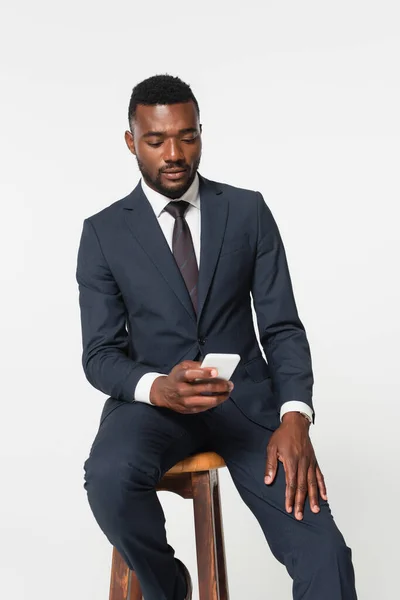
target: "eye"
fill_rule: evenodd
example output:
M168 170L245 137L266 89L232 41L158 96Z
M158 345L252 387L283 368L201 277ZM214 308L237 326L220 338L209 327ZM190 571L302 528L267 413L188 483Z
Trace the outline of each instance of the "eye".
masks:
M182 141L189 144L194 143L197 139L197 137L192 138L182 139Z
M156 143L147 142L148 145L152 147L158 147L163 143L161 142L154 142Z

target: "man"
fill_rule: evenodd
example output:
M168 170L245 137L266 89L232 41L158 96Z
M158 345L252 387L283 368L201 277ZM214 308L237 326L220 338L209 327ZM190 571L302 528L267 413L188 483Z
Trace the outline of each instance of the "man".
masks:
M356 595L351 554L331 515L323 477L309 437L309 427L314 418L312 399L313 376L308 341L296 308L284 248L275 222L260 193L210 181L198 174L201 152L201 129L198 104L189 86L176 77L153 76L134 87L129 106L129 129L125 134L126 145L135 156L143 178L131 194L84 221L77 266L83 337L83 366L90 384L110 396L106 401L97 435L85 465L88 500L100 528L137 574L146 600L183 600L191 597L190 575L167 542L163 514L155 489L162 475L178 461L195 452L213 450L223 456L238 491L259 522L274 556L285 565L293 581L294 600L354 600ZM213 369L200 369L202 357L211 352L238 353L242 358L230 382L219 378ZM251 296L254 303L261 341L268 363L263 359L253 326Z

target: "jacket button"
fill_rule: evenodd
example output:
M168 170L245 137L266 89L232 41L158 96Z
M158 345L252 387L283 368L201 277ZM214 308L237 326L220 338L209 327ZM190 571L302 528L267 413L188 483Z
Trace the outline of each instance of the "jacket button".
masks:
M204 344L205 346L206 339L204 338L199 338L198 341L199 344L203 346Z

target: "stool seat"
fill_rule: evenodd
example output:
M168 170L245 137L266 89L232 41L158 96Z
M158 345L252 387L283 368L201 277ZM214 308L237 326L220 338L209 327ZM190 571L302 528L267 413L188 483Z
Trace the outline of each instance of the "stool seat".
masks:
M174 465L164 476L166 477L183 473L202 472L224 467L225 465L223 458L214 452L201 452L188 457Z

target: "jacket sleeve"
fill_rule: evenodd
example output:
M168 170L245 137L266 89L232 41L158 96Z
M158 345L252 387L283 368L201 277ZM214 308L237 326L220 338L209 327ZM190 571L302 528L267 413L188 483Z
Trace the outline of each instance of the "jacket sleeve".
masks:
M258 221L257 232L257 247L252 284L252 294L260 338L271 372L278 411L285 402L294 400L305 403L313 410L312 398L313 378L312 365L309 345L304 327L298 316L284 246L276 223L261 194L257 192L258 196L257 217Z
M85 219L78 252L76 276L79 288L79 299L81 318L83 350L82 359L83 368L88 381L97 389L114 398L131 402L134 398L134 394L137 383L144 374L155 369L134 361L129 356L129 348L128 333L126 329L126 310L122 295L104 256L94 227L90 220Z

